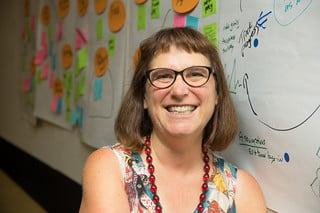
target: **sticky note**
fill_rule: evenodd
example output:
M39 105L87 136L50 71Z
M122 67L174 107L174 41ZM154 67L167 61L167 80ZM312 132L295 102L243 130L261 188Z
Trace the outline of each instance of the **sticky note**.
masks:
M78 126L81 127L82 127L83 123L83 110L84 112L83 108L79 107L78 108Z
M58 99L59 97L58 96L54 96L51 102L50 108L52 112L56 112L57 107L58 103Z
M199 20L199 18L197 17L192 16L188 15L186 17L186 26L189 27L194 28L192 29L198 30Z
M62 113L63 103L63 101L62 97L59 97L57 101L56 112L60 114Z
M174 20L173 27L185 27L186 21L186 16L184 15L179 14L175 14L174 16Z
M49 45L49 56L53 56L53 45L54 45L52 40L51 42L50 40Z
M39 84L42 82L41 76L42 74L42 70L41 69L37 69L36 72L36 83Z
M203 32L205 36L209 39L211 43L217 47L218 43L218 26L216 22L203 26Z
M80 95L84 95L85 94L86 86L86 77L85 76L81 76L80 81L80 86L79 91Z
M95 79L94 84L94 100L100 100L102 96L102 80L100 77L99 79Z
M203 17L206 17L217 13L217 0L203 0L202 3L202 13Z
M77 32L75 42L75 48L77 49L81 49L82 45L82 41L81 37Z
M52 61L51 59L52 70L55 70L56 68L56 54L53 54L51 57Z
M160 0L152 0L151 3L151 18L153 19L160 18L160 13L161 9L160 4Z
M70 121L72 125L73 123L73 125L77 122L79 115L78 107L76 107L73 111Z
M84 23L82 28L82 32L81 30L84 39L83 40L84 44L88 44L87 43L89 39L89 30L88 23Z
M56 39L61 40L62 39L63 29L63 24L64 23L60 22L59 23L58 29L56 35Z
M36 56L34 62L37 66L38 65L42 64L42 63L44 59L44 52L41 48L41 50L38 50L36 54Z
M77 66L78 69L82 69L86 67L88 64L88 57L87 48L82 48L82 49L78 51L78 55Z
M23 82L23 86L22 89L24 92L28 92L30 88L31 82L30 78L24 78Z
M146 28L146 4L140 4L139 6L138 4L137 11L137 30L142 30Z
M108 52L109 56L114 56L115 54L116 41L116 37L112 34L109 34L108 45Z
M44 46L48 46L47 37L47 32L45 31L43 31L41 37L41 44L44 48Z
M32 16L31 19L31 25L30 23L31 27L30 25L31 29L31 30L35 30L35 25L36 25L35 21L36 23L35 16Z
M85 36L85 35L82 30L81 30L77 28L76 29L77 38L80 39L81 45L83 44L87 44L87 36Z
M76 89L75 93L75 97L74 97L77 102L80 98L80 94L81 96L80 92L81 88L80 82L76 82L76 86L75 91Z
M103 37L103 19L101 18L97 20L96 25L96 36L97 40L101 40Z
M41 79L47 79L48 77L49 68L49 64L47 62L43 67L43 69L41 75Z
M48 27L48 34L47 32L48 36L48 40L52 40L52 27L50 24Z
M24 39L26 36L26 26L24 26L22 30L21 37L22 38Z
M73 73L71 72L67 72L67 88L66 86L67 90L72 90L73 86Z

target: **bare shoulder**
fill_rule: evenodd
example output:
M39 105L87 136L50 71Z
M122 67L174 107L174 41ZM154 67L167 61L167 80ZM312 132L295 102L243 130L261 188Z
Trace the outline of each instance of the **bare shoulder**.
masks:
M119 207L124 208L122 212L128 212L128 203L124 187L123 179L118 158L111 149L106 148L102 148L93 152L88 158L83 169L82 180L83 193L81 205L80 210L81 213L90 212L119 212Z
M261 189L258 183L254 177L250 174L247 172L243 170L238 170L237 175L237 187L236 191L235 200L236 209L237 213L245 212L248 213L252 212L257 213L266 213L267 211L263 194Z

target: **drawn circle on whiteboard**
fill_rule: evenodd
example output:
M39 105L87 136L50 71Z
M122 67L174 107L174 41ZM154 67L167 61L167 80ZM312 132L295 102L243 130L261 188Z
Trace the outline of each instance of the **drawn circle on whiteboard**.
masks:
M68 15L70 7L70 0L59 0L58 3L58 14L59 18L63 19Z
M100 14L104 12L106 7L108 3L108 0L95 0L95 10L97 14Z
M63 68L67 69L68 68L71 66L73 59L73 53L71 45L67 44L65 44L62 49L62 62Z
M200 0L172 0L172 8L173 8L175 12L180 13L187 13L193 10L197 5L199 1Z
M83 16L87 13L89 4L89 0L78 0L77 7L78 11L78 15L81 16Z
M55 79L53 87L54 96L61 97L63 96L63 86L62 81L58 78L56 79Z
M30 12L30 0L25 0L24 7L24 16L27 17L29 16Z
M120 0L114 0L110 6L108 13L108 20L109 28L111 31L116 32L120 30L123 26L125 22L126 16L126 12L124 3Z
M135 3L138 4L142 4L146 2L148 0L135 0Z
M44 26L48 26L48 25L50 21L50 9L48 5L44 5L41 10L40 16L41 18L41 22Z
M140 48L137 48L135 52L133 58L133 62L134 70L135 72L136 68L140 55Z
M109 57L108 52L105 47L101 47L96 50L95 59L95 74L99 77L103 76L107 70L109 62Z
M36 71L35 58L36 58L34 55L33 57L30 64L30 71L31 75L35 75Z
M286 162L289 162L290 161L290 157L288 153L286 153L288 152L284 153L284 158Z

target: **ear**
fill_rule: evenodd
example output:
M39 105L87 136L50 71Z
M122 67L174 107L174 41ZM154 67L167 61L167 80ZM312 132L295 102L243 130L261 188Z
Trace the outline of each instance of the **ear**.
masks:
M147 109L148 107L147 102L145 96L144 98L144 109Z

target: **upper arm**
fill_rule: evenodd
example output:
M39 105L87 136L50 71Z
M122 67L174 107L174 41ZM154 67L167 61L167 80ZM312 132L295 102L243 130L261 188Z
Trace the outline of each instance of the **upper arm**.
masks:
M263 194L259 185L253 176L249 174L249 173L242 170L238 170L237 175L237 186L236 190L235 199L236 212L239 213L245 212L246 213L251 213L249 212L258 213L266 213L267 211Z
M93 212L97 213L102 212L129 212L129 205L125 189L122 175L119 162L115 154L109 149L103 148L97 150L90 155L86 162L83 170L82 179L83 194L80 209L81 213Z

